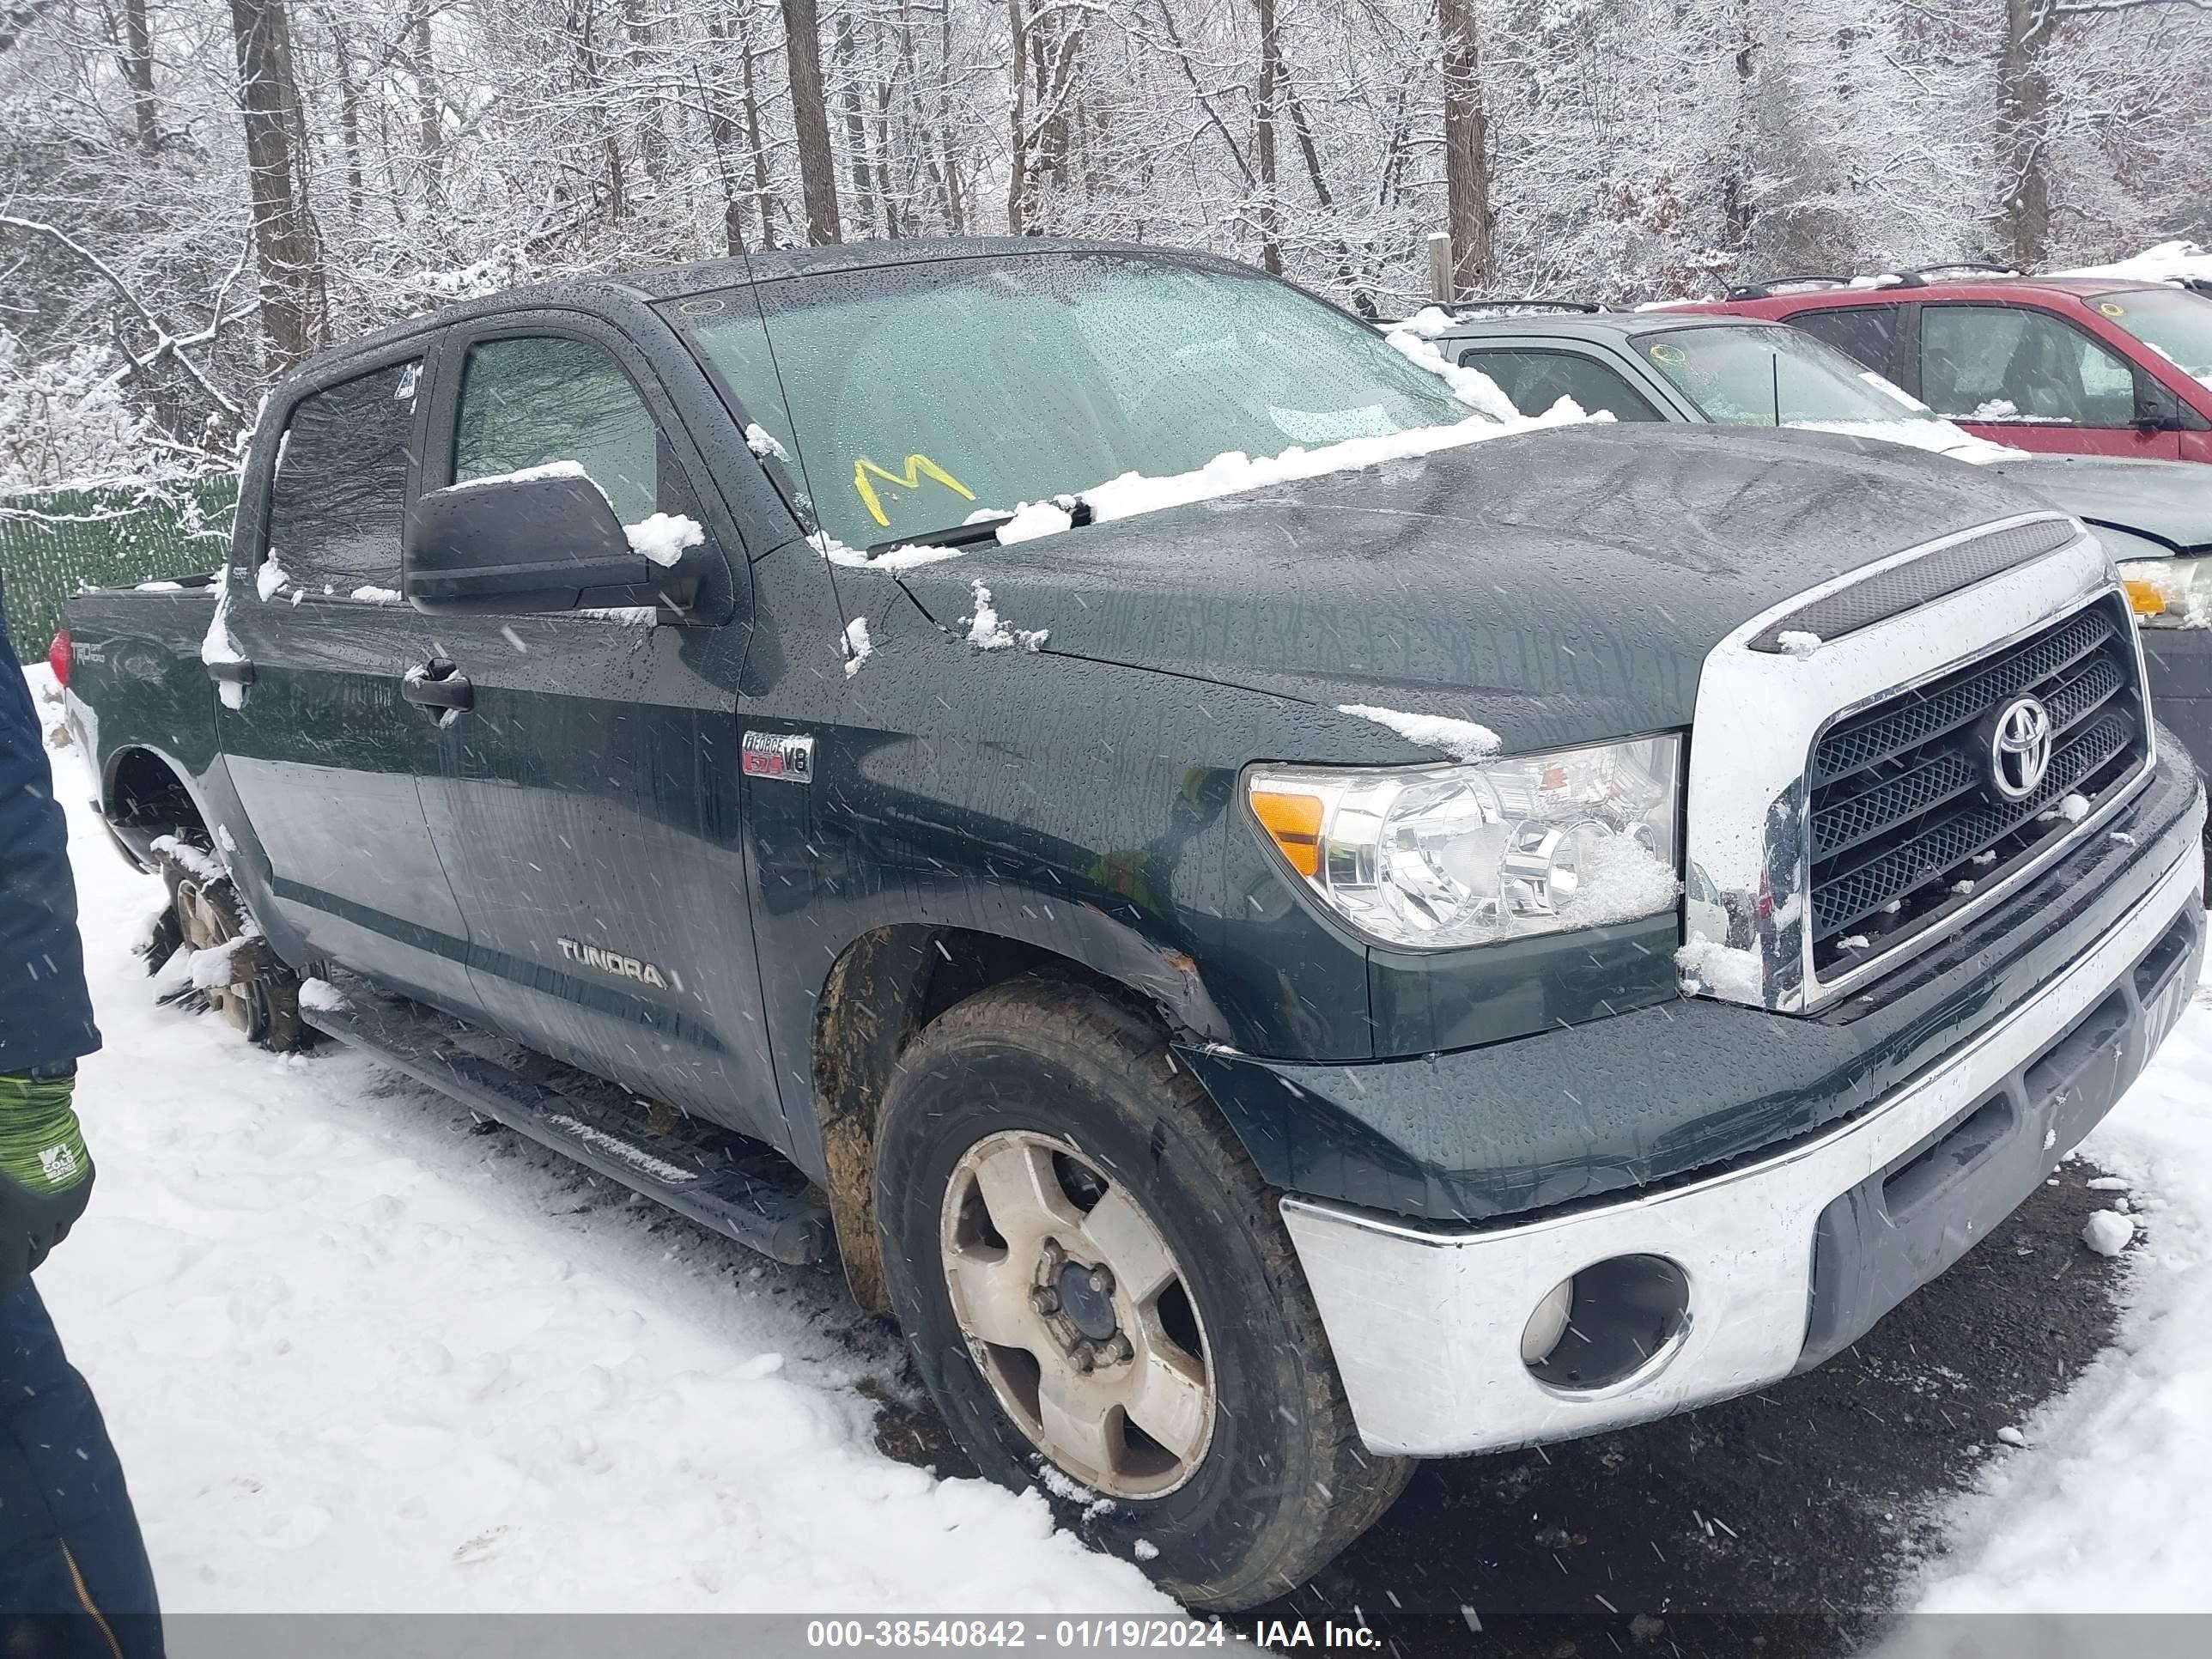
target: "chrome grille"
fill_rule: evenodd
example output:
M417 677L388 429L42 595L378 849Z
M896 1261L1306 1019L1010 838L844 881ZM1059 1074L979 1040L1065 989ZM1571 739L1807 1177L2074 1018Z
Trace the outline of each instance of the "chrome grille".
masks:
M2080 795L2091 810L2140 772L2150 749L2130 626L2117 600L2110 598L1976 662L1844 718L1818 736L1810 757L1810 924L1814 972L1822 975L1861 966L1935 924L2071 834L2076 819L2061 809L2069 796ZM2054 728L2051 761L2042 782L2027 799L2008 802L1990 786L1984 721L2023 694L2040 699Z

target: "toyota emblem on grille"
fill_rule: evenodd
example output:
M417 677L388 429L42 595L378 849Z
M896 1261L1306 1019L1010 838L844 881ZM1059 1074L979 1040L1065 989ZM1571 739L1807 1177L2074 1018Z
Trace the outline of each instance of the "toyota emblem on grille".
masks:
M1990 743L1989 763L1991 787L2004 799L2016 801L2031 795L2044 780L2051 758L2052 742L2051 718L2044 704L2033 696L2021 696L2004 707L1995 719Z

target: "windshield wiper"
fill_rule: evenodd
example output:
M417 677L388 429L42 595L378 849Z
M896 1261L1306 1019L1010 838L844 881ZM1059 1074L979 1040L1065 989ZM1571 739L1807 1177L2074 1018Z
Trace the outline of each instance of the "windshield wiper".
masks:
M1012 514L1001 514L928 532L900 536L872 544L866 550L872 558L900 547L913 546L963 547L994 538L999 527L1010 520Z
M904 535L869 545L866 550L872 558L898 548L910 546L966 547L994 538L999 529L1014 517L1010 514L997 514L929 532ZM1054 502L1069 514L1071 528L1090 526L1095 517L1090 503L1080 495L1065 495L1053 498Z

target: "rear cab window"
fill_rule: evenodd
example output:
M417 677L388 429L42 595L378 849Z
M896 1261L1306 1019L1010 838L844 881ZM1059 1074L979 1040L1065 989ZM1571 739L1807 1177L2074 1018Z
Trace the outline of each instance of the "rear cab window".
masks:
M422 361L417 358L367 373L309 394L293 405L279 441L257 584L263 599L338 598L389 602L399 597L402 527Z

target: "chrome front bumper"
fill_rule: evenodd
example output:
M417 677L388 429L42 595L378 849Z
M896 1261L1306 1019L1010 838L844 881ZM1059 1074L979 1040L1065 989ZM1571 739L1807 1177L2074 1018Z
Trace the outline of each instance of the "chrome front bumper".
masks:
M1474 1231L1432 1231L1384 1215L1289 1196L1280 1206L1320 1310L1364 1440L1376 1452L1433 1456L1511 1448L1611 1429L1754 1390L1799 1369L1811 1320L1816 1237L1824 1210L1942 1136L2106 1001L2202 898L2203 863L2192 848L2095 944L1996 1024L1859 1116L1765 1159L1645 1194ZM1687 1278L1688 1314L1674 1336L1632 1374L1606 1388L1570 1389L1541 1382L1522 1361L1520 1342L1533 1310L1552 1287L1603 1261L1638 1255L1664 1257ZM2155 1047L2192 988L2167 976L2154 1009L2127 1000ZM2042 1169L2054 1166L2072 1147L2045 1133Z

